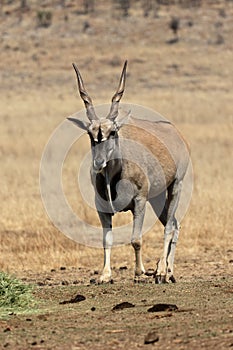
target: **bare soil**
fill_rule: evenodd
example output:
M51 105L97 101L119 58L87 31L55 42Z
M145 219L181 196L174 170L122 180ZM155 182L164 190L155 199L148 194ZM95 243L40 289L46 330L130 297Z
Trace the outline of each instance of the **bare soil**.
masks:
M112 284L97 284L99 272L81 268L69 268L61 267L58 271L54 270L41 274L26 272L21 276L26 281L36 283L35 295L39 302L38 312L25 315L10 315L0 322L0 349L23 349L123 349L150 348L167 349L230 349L233 345L233 297L233 279L231 275L229 266L222 266L220 262L213 262L207 253L205 266L202 270L197 261L190 263L179 261L180 266L179 271L181 273L176 284L155 285L152 277L144 283L133 283L133 271L125 266L113 267L114 280ZM171 304L170 308L155 312L147 311L156 304ZM190 277L188 271L195 271L195 275ZM229 250L228 255L233 254Z

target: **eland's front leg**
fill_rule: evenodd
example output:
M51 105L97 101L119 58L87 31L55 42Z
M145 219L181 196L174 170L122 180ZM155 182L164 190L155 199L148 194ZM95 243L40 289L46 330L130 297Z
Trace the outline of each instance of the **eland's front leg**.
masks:
M141 250L142 244L142 230L143 222L145 214L145 207L146 201L141 199L137 200L136 198L135 202L135 206L133 212L133 232L131 242L135 252L135 277L138 277L145 273L145 269L143 265L142 258Z
M111 281L111 250L113 241L112 228L112 215L108 213L106 213L98 212L99 216L103 229L103 238L104 258L104 265L102 273L100 277L100 282L103 283L107 283Z

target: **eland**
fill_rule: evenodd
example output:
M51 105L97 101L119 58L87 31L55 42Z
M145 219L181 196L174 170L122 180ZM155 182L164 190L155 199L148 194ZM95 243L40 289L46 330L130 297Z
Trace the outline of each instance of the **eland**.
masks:
M175 250L179 232L179 224L176 218L176 213L180 198L183 180L189 164L189 147L184 139L172 123L163 119L154 121L135 118L131 112L122 114L119 110L119 103L123 95L125 87L127 60L123 67L118 88L112 99L109 115L100 118L96 113L91 99L86 90L80 73L75 63L73 65L77 78L79 93L85 105L88 121L72 118L67 118L77 126L87 131L90 139L92 156L91 179L95 192L95 203L103 230L104 266L100 278L100 282L111 282L111 265L110 258L113 241L112 226L112 216L117 212L130 210L133 215L133 230L131 238L131 243L135 252L135 279L146 273L142 260L141 250L142 246L142 232L147 200L151 205L153 210L164 227L164 245L163 252L156 266L154 274L156 283L175 282L173 269Z

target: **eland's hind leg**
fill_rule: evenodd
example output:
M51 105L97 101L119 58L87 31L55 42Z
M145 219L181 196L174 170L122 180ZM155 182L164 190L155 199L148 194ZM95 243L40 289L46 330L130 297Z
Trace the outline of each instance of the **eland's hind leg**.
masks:
M167 209L168 201L166 197L166 191L162 192L162 193L155 197L150 198L149 200L150 204L156 215L164 226L166 226L167 220Z
M175 217L175 215L179 202L180 195L181 191L182 181L175 180L169 187L168 190L167 201L165 207L160 216L160 221L164 220L165 227L164 234L164 245L163 254L158 263L155 279L155 283L165 283L169 281L175 282L175 279L173 275L173 267L174 259L176 244L178 238L179 232L179 225Z

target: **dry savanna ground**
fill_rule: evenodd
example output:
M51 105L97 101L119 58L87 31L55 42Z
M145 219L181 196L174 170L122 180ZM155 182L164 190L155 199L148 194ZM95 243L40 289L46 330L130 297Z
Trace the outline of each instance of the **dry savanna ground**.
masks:
M102 251L74 243L56 229L49 220L42 205L39 187L39 167L43 150L52 132L66 117L84 108L77 93L75 76L70 63L76 62L82 72L89 93L96 104L109 102L116 88L123 61L128 58L129 64L126 90L122 101L142 105L152 108L176 124L190 144L194 173L194 187L190 207L183 221L177 251L175 268L178 284L155 291L161 301L178 303L184 312L172 316L162 315L155 327L161 335L158 345L162 348L225 348L233 345L230 306L232 291L231 281L233 252L232 240L233 174L233 116L232 112L233 92L233 44L232 40L233 24L233 1L203 1L201 6L160 5L157 15L142 16L141 1L134 1L128 18L123 18L118 12L113 15L110 1L97 1L95 13L83 14L79 11L82 1L67 1L67 7L63 8L55 1L44 1L40 3L31 0L29 9L21 13L17 1L5 1L1 11L0 65L1 89L0 160L1 177L0 196L1 203L0 248L0 269L42 285L36 294L46 301L47 294L51 303L51 310L46 306L40 316L33 316L33 323L19 317L9 321L12 332L5 332L0 337L3 345L7 344L13 348L25 349L35 346L39 348L84 348L92 346L111 349L128 347L134 349L143 345L139 321L148 320L150 328L154 328L156 319L145 316L143 303L150 305L155 302L154 285L146 285L144 290L132 283L134 258L132 249L127 246L115 248L112 255L113 275L116 279L116 284L105 287L87 285L92 275L102 269ZM63 176L65 191L74 208L89 220L97 221L96 215L83 210L75 186L76 162L89 147L85 140L80 147L68 157ZM162 226L158 222L145 237L143 252L146 268L154 268L162 248ZM77 279L81 292L90 298L99 296L98 305L84 304L79 309L65 308L68 319L61 321L57 313L61 316L61 306L54 308L57 300L69 299L77 290L68 285ZM107 310L120 300L124 302L126 295L131 296L131 301L137 306L131 313L127 310L107 316ZM33 342L33 333L38 339L41 322L52 322L56 330L51 336ZM52 12L52 24L46 28L38 26L37 14L40 9ZM172 43L174 36L168 25L172 15L180 18L179 41ZM81 323L85 315L81 336L72 342L71 324L75 318ZM102 339L97 325L107 325ZM196 322L195 331L187 325L190 318ZM19 331L26 327L31 332L28 338ZM93 306L97 307L97 314L87 311ZM91 323L94 333L88 335L87 330ZM119 268L123 266L128 266L124 276ZM142 326L143 334L147 332L146 323ZM105 310L98 307L105 301ZM182 327L187 327L187 333L183 334ZM56 332L61 336L57 344ZM132 322L136 322L136 328L131 327ZM198 320L197 313L204 316ZM58 270L63 265L67 270ZM69 286L60 286L62 281ZM8 328L4 322L3 329ZM63 327L64 334L59 331Z

